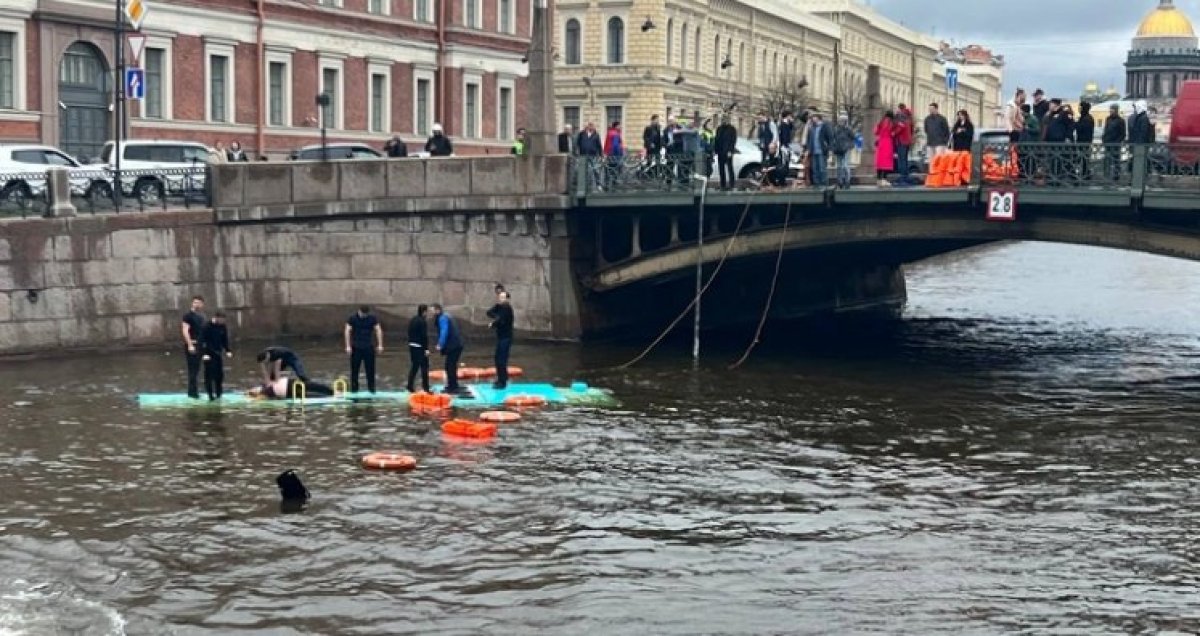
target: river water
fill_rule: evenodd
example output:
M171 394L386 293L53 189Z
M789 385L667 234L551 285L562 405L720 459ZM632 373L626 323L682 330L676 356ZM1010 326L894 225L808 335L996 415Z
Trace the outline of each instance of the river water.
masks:
M183 381L180 356L145 352L0 364L0 634L794 634L1195 633L1200 631L1200 405L1200 264L1134 254L1057 245L1007 244L951 255L909 267L910 303L902 319L837 330L768 329L763 344L743 369L727 372L749 333L706 344L706 364L692 372L684 345L668 345L632 371L613 371L637 346L518 345L515 361L537 378L610 387L623 401L618 409L547 411L505 428L493 444L463 445L444 441L433 424L391 407L223 412L139 411L131 398L139 390L171 390ZM315 497L305 513L281 514L273 477L284 468L297 468ZM419 456L421 467L410 474L380 474L358 468L361 453L400 448ZM300 345L315 376L333 373L343 360L332 343ZM235 383L251 376L251 365L238 361L229 372ZM400 374L399 357L384 363L388 384Z

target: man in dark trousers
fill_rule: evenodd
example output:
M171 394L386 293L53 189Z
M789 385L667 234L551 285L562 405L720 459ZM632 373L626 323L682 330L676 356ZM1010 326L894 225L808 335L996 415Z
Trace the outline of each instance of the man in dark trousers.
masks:
M1082 101L1080 105L1080 115L1075 124L1075 142L1078 146L1079 156L1079 177L1084 180L1090 180L1092 175L1091 170L1091 163L1093 155L1093 146L1095 130L1094 118L1090 113L1092 105L1086 101Z
M359 372L361 367L365 366L368 392L376 393L376 354L383 354L383 332L378 320L370 311L370 307L362 304L355 313L348 318L344 330L346 353L351 357L351 374L350 391L356 394L359 390Z
M1110 106L1110 113L1105 122L1102 138L1105 153L1104 157L1105 173L1106 178L1119 181L1121 173L1121 151L1127 136L1127 124L1120 114L1120 106L1115 103Z
M736 176L733 169L733 155L737 153L736 147L737 143L737 129L731 124L728 116L723 116L721 122L716 131L714 142L714 149L717 156L718 170L720 174L720 187L722 191L732 189L736 182Z
M506 389L508 381L508 364L513 336L513 329L515 318L508 292L501 287L497 285L497 303L487 311L487 315L492 321L490 327L496 331L495 367L497 375L497 379L493 386L497 389Z
M280 346L270 346L259 353L256 359L262 365L265 383L277 379L284 369L290 369L296 378L305 383L309 383L310 381L302 362L297 354L289 348Z
M181 320L181 334L185 347L185 354L187 369L187 395L195 400L199 398L198 380L202 358L199 343L202 330L207 320L203 313L204 299L200 296L194 296L191 301L190 310L184 314Z
M446 384L443 392L449 394L456 394L460 392L461 388L458 383L458 367L464 348L464 344L456 321L446 312L440 304L432 304L438 332L437 351L445 357Z
M407 384L407 389L410 394L415 391L415 380L418 373L420 373L423 391L430 392L429 373L429 343L426 316L427 305L419 304L417 310L417 314L409 321L407 336L408 346L411 361Z
M227 328L225 324L225 315L217 311L201 331L200 344L204 366L204 381L207 394L210 401L219 399L223 396L224 358L233 358L233 353L230 347Z

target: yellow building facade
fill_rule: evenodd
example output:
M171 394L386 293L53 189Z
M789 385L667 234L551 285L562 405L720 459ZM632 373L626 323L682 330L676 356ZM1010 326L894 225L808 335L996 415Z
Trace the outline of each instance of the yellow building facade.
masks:
M578 127L591 120L601 130L614 121L622 121L630 148L641 146L634 138L654 114L701 121L727 111L743 135L748 134L755 113L783 103L817 107L828 114L849 103L864 105L868 66L880 67L880 91L885 108L906 102L922 118L928 103L937 101L947 113L956 106L968 109L975 121L990 125L1001 108L1000 66L960 65L957 99L946 90L939 42L888 19L855 0L807 0L801 6L780 0L558 0L555 5L556 94L560 122Z

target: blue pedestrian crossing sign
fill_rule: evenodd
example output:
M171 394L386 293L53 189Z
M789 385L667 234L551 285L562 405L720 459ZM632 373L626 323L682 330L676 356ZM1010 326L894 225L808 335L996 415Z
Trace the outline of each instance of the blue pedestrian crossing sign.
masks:
M125 72L125 95L126 99L137 100L142 100L145 96L145 81L144 70L140 68L127 68Z
M956 66L946 65L945 70L946 87L948 91L956 91L959 77L959 71Z

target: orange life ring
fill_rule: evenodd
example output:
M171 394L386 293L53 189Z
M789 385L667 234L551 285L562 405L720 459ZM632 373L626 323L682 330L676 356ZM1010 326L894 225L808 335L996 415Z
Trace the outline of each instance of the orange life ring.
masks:
M364 468L384 470L399 470L404 471L416 469L417 463L416 459L412 456L394 452L375 452L365 455L362 459L362 465Z
M458 378L464 380L477 380L486 378L487 374L485 369L476 367L463 367L458 370Z
M478 422L466 420L451 420L443 423L442 428L443 433L453 436L472 438L490 438L496 435L497 428L495 424L490 422Z
M429 372L429 377L431 382L446 382L446 374L444 370L434 370Z
M509 378L519 378L525 374L523 368L516 366L509 366ZM492 378L496 377L496 367L491 366L484 369L488 378Z
M547 405L547 399L541 396L535 395L520 394L507 397L502 404L507 407L540 407Z
M484 422L501 423L512 423L520 420L521 416L517 413L509 411L488 411L480 414L480 420Z

